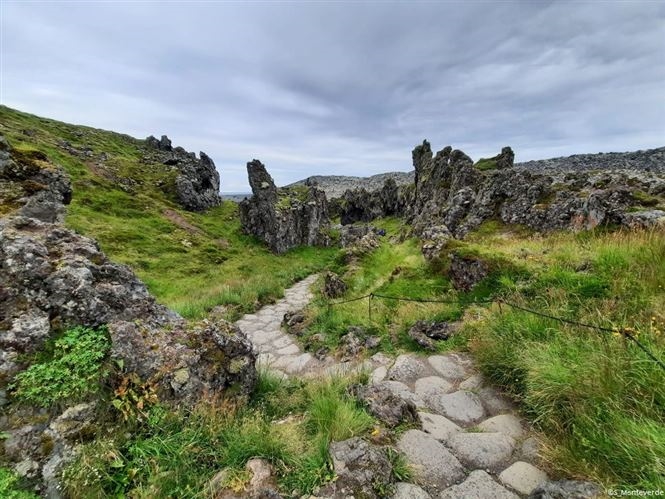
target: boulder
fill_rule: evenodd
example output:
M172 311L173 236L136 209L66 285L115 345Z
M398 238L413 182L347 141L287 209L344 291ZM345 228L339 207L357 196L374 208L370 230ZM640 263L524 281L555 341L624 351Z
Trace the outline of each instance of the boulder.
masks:
M300 186L278 189L265 167L259 160L253 160L246 165L253 196L239 203L239 211L242 228L245 233L253 235L264 241L273 252L282 253L301 245L329 245L329 221L327 201L325 193L314 186Z
M450 264L448 274L452 282L454 288L459 291L467 292L473 289L479 283L489 275L489 267L482 259L470 256L461 256L451 253Z
M455 331L457 329L447 322L440 322L419 320L410 328L407 334L411 338L420 346L427 350L436 351L436 345L433 340L447 340Z
M4 137L0 134L0 214L7 213L12 213L39 220L48 223L63 222L65 214L64 206L70 203L72 198L72 192L70 180L63 170L51 163L46 155L39 151L22 151L14 150Z
M2 139L0 143L0 189L5 217L0 218L0 390L4 412L20 417L0 417L0 431L9 435L4 444L4 458L24 475L38 480L37 489L49 497L59 497L58 470L76 454L76 446L95 434L108 418L98 419L96 401L65 407L62 413L29 406L18 407L6 389L17 373L26 368L47 341L67 329L79 326L92 327L107 326L111 343L109 365L114 366L103 381L116 388L131 379L142 386L150 386L163 402L186 406L194 404L204 396L223 392L245 395L253 390L257 377L253 347L236 327L222 320L190 325L173 312L158 304L129 267L111 262L95 241L60 226L65 205L71 197L71 190L63 172L40 153L18 154ZM3 195L18 185L23 189L20 203ZM47 182L39 189L26 181ZM24 421L40 421L32 425L24 425Z
M416 406L412 401L401 398L397 395L385 385L381 384L374 384L360 387L357 392L357 397L362 404L366 407L369 412L387 426L393 428L402 423L420 423Z
M324 280L323 295L328 298L335 299L333 298L338 298L346 292L347 288L347 284L342 280L340 276L333 272L328 271L324 276Z
M333 442L330 446L330 452L336 477L336 481L324 488L318 495L333 497L358 497L373 499L381 497L380 492L391 486L393 480L392 475L392 466L383 447L373 445L359 438L355 437L341 442Z

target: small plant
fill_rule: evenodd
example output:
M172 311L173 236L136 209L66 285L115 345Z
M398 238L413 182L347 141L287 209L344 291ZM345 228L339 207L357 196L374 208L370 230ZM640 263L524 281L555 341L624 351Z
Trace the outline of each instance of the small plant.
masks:
M387 447L386 449L388 461L391 463L393 476L397 482L410 482L413 477L412 471L403 455L392 447Z
M158 398L154 384L150 382L142 382L137 374L133 373L123 377L118 387L114 391L115 398L112 401L113 407L119 411L125 421L138 421L142 422L146 421L151 422L158 418L159 411L152 413L148 410L158 402Z
M19 477L9 469L5 468L0 468L0 497L7 499L36 499L37 496L29 492L21 490L19 487Z
M24 371L16 375L14 383L9 387L14 391L13 395L20 401L42 407L47 407L59 402L84 399L100 391L100 382L107 374L104 360L110 347L110 341L105 327L94 329L78 327L65 332L54 344L52 354L45 360L34 364Z

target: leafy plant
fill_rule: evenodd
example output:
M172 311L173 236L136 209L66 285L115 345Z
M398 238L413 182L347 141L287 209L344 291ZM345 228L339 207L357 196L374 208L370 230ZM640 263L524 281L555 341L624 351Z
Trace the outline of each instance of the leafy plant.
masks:
M125 421L148 421L150 414L149 409L158 402L158 398L155 385L150 382L142 382L136 373L132 373L123 377L119 385L114 391L115 398L111 402L114 408L120 412Z
M52 353L44 360L34 364L24 371L16 375L14 383L10 387L18 400L45 408L58 402L81 400L100 391L100 381L108 374L104 361L110 346L107 329L103 327L96 329L77 327L66 332L54 342Z
M0 467L0 496L4 499L37 499L37 496L30 492L19 489L19 477L9 469Z

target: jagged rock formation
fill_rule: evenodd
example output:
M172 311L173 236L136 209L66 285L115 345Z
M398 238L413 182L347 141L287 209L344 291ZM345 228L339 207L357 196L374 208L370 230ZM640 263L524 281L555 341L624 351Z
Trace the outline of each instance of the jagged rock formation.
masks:
M145 142L155 159L166 165L175 167L179 172L175 180L176 195L179 203L186 209L192 211L202 211L221 204L221 198L219 193L220 183L219 175L211 158L201 151L199 160L194 153L188 152L181 147L172 148L171 141L167 136L163 135L160 140L150 135Z
M661 195L665 190L665 179L657 176L636 177L622 171L591 174L587 172L563 174L558 180L545 173L534 173L523 168L508 167L513 156L509 148L505 148L499 156L476 164L465 154L448 146L433 156L429 142L425 141L414 149L412 156L416 173L414 199L410 206L409 218L418 234L433 225L445 225L455 237L462 237L487 219L498 219L507 224L521 224L539 231L562 229L591 229L599 225L648 226L665 216L665 211L659 209L664 203Z
M0 431L5 432L4 454L19 473L40 482L43 493L58 498L57 475L64 462L72 456L74 446L80 443L84 428L93 425L98 411L93 403L70 407L61 412L17 405L9 386L17 373L29 367L31 358L44 347L45 343L63 331L76 326L107 326L111 344L109 356L118 367L104 382L114 386L129 375L152 386L161 401L187 405L195 403L205 394L219 393L232 386L240 394L249 394L256 382L255 356L251 345L238 328L222 320L189 325L175 313L158 304L129 268L109 261L95 241L65 228L58 222L63 218L65 204L71 197L71 187L64 173L42 155L31 155L29 162L0 136L0 214L6 214L0 220L0 402L4 415L0 420ZM31 188L32 183L39 183L39 188ZM54 445L43 446L47 440Z
M260 238L276 253L282 253L300 245L327 245L329 240L328 232L329 228L328 206L325 193L315 187L295 187L278 189L265 167L260 161L254 160L246 164L253 196L239 203L240 220L244 231Z

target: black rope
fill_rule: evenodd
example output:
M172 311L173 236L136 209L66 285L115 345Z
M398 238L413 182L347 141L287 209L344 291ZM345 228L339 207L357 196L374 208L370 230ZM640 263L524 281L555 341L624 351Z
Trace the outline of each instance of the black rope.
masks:
M442 300L411 298L393 296L374 293L371 293L347 300L335 302L328 302L328 307L344 304L361 300L368 298L368 314L371 323L372 301L374 297L398 301L425 303L456 304L465 305L498 303L500 308L502 303L518 310L538 316L570 325L587 328L604 332L619 333L633 342L652 360L655 362L665 371L665 363L659 359L626 328L610 328L584 323L561 317L548 314L525 307L505 300L501 298L495 299L465 301L460 299L454 300Z

